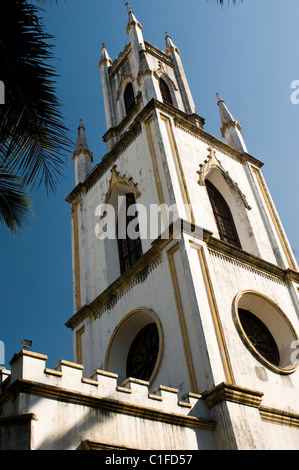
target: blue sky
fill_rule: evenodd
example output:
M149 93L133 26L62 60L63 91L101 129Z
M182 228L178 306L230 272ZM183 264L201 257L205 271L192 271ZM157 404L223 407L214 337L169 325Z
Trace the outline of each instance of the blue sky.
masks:
M244 0L235 6L220 8L211 0L130 0L130 6L143 26L144 38L161 49L165 48L166 30L179 49L198 114L206 119L205 130L221 139L219 115L216 103L216 91L223 98L234 116L240 122L249 153L264 162L263 172L294 252L299 259L298 188L299 160L298 132L299 106L291 103L291 83L299 78L299 0ZM60 180L56 194L48 197L43 190L33 193L34 216L23 234L16 238L10 235L4 226L0 227L1 253L0 273L1 279L1 327L0 340L4 342L6 368L14 353L20 351L22 338L31 339L33 351L48 355L48 366L53 367L60 359L73 360L72 333L64 325L73 313L70 208L65 199L75 186L72 154L68 154L64 179ZM49 33L55 35L55 64L60 75L57 88L66 125L71 131L71 137L75 142L79 120L83 119L90 148L94 156L94 164L98 163L107 151L101 139L106 130L100 75L98 67L102 43L106 44L110 57L115 59L127 43L127 12L124 0L68 0L66 5L60 0L60 7L49 3L43 16Z

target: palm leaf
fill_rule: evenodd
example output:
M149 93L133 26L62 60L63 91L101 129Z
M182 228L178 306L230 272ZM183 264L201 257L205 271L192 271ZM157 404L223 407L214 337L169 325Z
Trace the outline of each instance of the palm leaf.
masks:
M55 83L57 76L54 67L49 64L49 60L53 58L52 51L52 45L53 37L46 33L43 25L38 15L40 11L38 7L31 5L24 0L1 0L0 35L0 61L3 65L0 78L5 84L5 106L0 106L0 160L3 166L9 165L10 171L22 177L23 183L30 186L45 184L47 190L55 190L57 179L62 172L64 165L64 154L69 150L70 142L67 135L68 131L62 122L59 103L56 96Z
M10 174L10 172L2 168L0 171L0 222L5 224L11 233L17 234L25 225L28 221L31 210L31 200L19 178Z

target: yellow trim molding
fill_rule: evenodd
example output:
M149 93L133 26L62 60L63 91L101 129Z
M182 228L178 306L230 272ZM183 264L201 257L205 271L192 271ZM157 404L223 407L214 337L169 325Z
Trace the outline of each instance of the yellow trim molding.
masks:
M297 271L297 267L294 261L293 256L289 247L286 239L280 222L276 213L276 211L270 197L268 190L264 181L261 174L260 170L251 165L250 167L255 176L260 189L267 206L269 213L277 233L290 268Z
M194 224L195 220L190 198L187 185L185 179L181 161L175 138L172 127L170 122L170 118L160 113L161 120L165 122L168 136L173 155L180 186L183 198L184 203L189 210L189 214L190 222Z
M198 254L200 264L202 271L205 284L212 315L215 331L218 341L219 348L225 375L227 382L234 384L235 382L233 371L222 325L215 295L207 261L206 256L204 252L204 248L197 245L190 241L190 246L196 249Z
M78 197L74 202L72 207L73 217L73 233L74 255L74 270L75 292L75 306L76 312L81 306L81 293L80 270L80 264L79 241L79 220L78 222L79 217L78 213L80 200Z
M175 263L173 257L176 252L180 249L180 245L178 241L174 246L170 248L167 252L168 261L170 269L171 279L173 287L178 314L181 333L182 335L183 345L186 361L189 379L190 381L191 392L195 393L199 393L198 388L195 371L189 340L189 337L186 324L184 310L180 292L180 288L176 271Z

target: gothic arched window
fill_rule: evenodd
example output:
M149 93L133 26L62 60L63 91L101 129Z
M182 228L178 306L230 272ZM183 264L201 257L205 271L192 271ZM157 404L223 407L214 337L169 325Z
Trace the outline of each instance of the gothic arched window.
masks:
M131 82L127 84L127 85L124 92L124 100L126 112L128 114L130 110L134 107L135 103L135 99L133 87Z
M168 86L165 81L161 78L159 79L159 83L162 99L164 103L168 103L173 104L172 98L169 87Z
M209 197L213 211L219 233L219 235L222 240L241 248L241 246L237 232L231 212L229 207L225 200L221 194L209 180L206 180L206 186Z
M128 208L131 206L136 204L134 195L133 193L129 193L125 195L126 201L125 208L124 227L125 233L120 233L122 228L119 229L119 223L117 224L118 244L119 255L120 263L120 267L121 273L125 272L128 268L134 264L142 255L142 250L141 241L139 235L139 227L138 223L132 223L133 220L137 219L137 212L133 215L128 215ZM133 233L127 229L131 221L134 229L135 229Z

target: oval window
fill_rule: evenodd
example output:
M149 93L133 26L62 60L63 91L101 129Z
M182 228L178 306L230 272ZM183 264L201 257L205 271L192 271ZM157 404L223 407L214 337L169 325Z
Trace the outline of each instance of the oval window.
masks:
M279 373L289 373L294 372L298 365L298 359L293 360L294 346L298 340L296 333L290 321L278 305L263 294L251 290L247 290L239 293L234 300L233 309L236 324L239 330L241 337L255 356L273 370Z
M279 366L280 361L280 357L278 347L272 335L269 330L263 322L257 317L253 314L247 310L243 309L238 309L239 317L242 325L247 336L249 340L256 349L261 354L274 365Z

